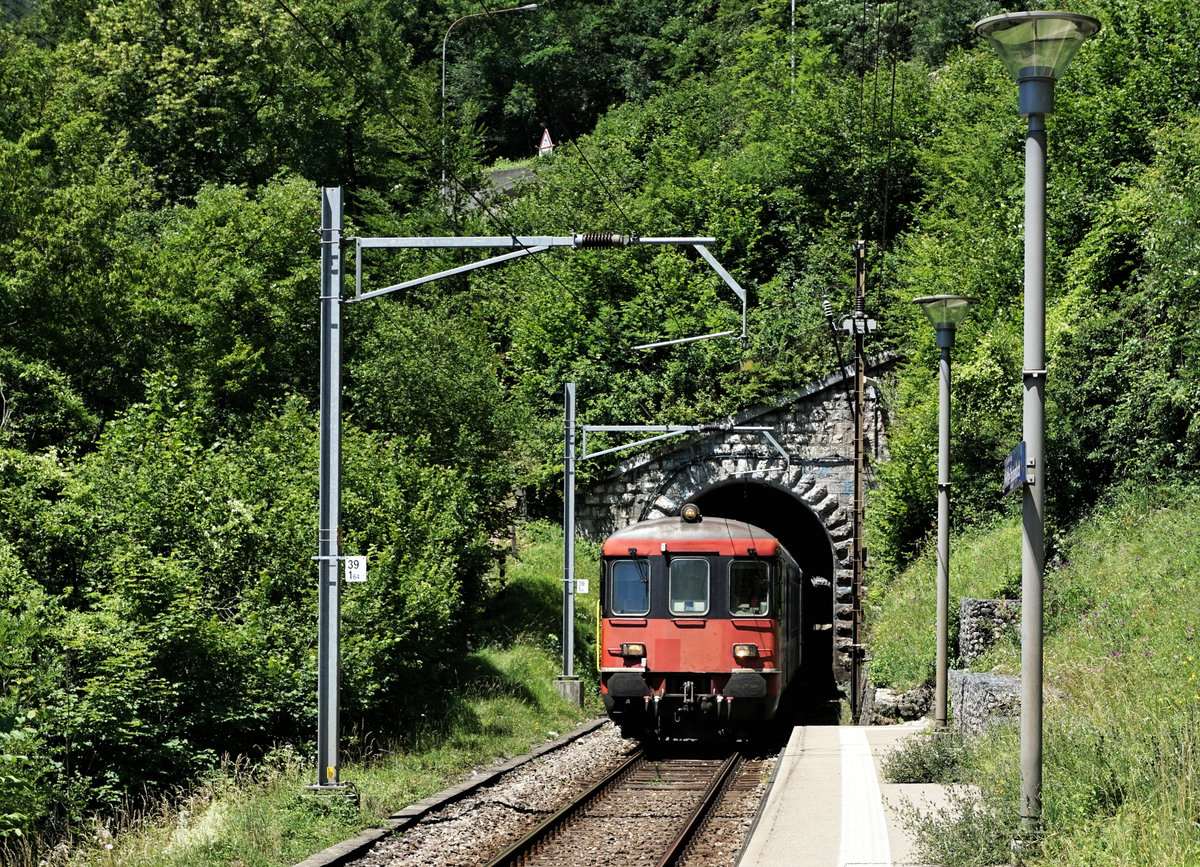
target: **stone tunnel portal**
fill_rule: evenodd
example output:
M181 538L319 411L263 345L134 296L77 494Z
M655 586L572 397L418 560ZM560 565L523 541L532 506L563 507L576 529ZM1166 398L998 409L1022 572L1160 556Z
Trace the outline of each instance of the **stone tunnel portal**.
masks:
M743 521L766 530L780 540L808 577L819 579L810 585L804 606L803 659L800 685L806 699L823 699L837 694L833 662L835 559L833 542L819 517L791 491L752 480L730 480L715 484L692 498L703 515Z

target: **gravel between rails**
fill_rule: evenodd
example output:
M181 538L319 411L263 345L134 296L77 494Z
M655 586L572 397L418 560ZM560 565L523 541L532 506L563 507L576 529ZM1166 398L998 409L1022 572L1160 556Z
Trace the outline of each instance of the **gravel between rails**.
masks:
M717 865L735 865L750 833L769 784L771 774L776 764L777 756L761 759L748 759L737 777L727 789L702 826L679 862L679 867L713 867Z
M547 816L562 807L587 782L597 779L637 745L620 737L616 727L608 724L558 749L535 758L502 776L498 781L422 817L416 825L376 843L364 856L351 863L360 867L398 867L402 865L427 865L431 867L476 867Z

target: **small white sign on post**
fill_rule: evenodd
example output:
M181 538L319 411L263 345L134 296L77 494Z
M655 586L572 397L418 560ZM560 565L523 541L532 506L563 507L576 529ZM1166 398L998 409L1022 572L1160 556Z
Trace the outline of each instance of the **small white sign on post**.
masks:
M367 555L359 556L348 556L344 558L344 578L347 583L364 583L367 579Z
M576 595L586 595L589 591L589 579L576 579Z

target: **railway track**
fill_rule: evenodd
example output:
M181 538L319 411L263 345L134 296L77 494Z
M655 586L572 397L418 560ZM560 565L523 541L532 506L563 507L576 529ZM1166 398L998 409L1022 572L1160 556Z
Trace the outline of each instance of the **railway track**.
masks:
M657 864L696 806L717 769L730 755L711 746L698 745L663 747L674 752L629 760L637 746L620 738L612 724L604 724L593 732L514 764L511 769L484 774L480 782L467 782L392 815L389 821L394 830L376 829L317 854L296 867L329 867L352 864L358 867L477 867L491 860L496 863L567 864L572 867ZM689 847L684 840L676 849L683 852L682 867L733 867L757 813L775 757L761 754L743 759L698 825ZM607 780L618 800L594 799L580 811L593 822L558 832L557 843L545 844L535 860L515 852L514 842L583 799L579 793L597 789L596 780ZM615 781L614 770L623 766L627 777L623 782ZM494 853L508 851L507 862Z
M716 823L718 840L729 840L728 801L751 801L733 809L741 831L732 850L736 853L757 803L753 793L763 781L763 762L748 760L736 753L718 757L686 757L650 758L639 750L612 772L487 863L489 867L532 867L604 865L614 864L665 867L682 864L732 863L727 854L709 850L727 848L697 841L705 822Z

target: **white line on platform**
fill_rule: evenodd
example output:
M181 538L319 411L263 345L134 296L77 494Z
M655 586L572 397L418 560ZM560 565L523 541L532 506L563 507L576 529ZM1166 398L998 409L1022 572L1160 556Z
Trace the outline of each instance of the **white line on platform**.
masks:
M842 800L842 820L838 867L892 867L890 851L881 795L870 747L864 729L852 726L839 727L841 752Z

